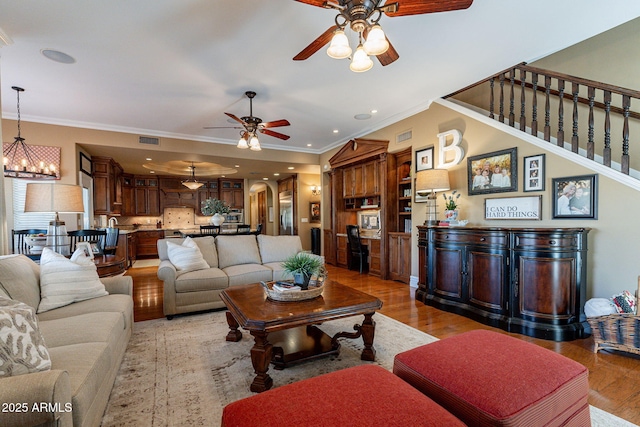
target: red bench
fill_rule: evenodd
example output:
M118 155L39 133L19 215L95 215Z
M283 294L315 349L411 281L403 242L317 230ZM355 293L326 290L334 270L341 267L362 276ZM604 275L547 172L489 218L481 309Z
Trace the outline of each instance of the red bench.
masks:
M582 365L554 352L504 334L482 330L476 330L437 341L399 354L395 357L393 372L408 383L412 385L470 426L591 426L588 401L588 370Z

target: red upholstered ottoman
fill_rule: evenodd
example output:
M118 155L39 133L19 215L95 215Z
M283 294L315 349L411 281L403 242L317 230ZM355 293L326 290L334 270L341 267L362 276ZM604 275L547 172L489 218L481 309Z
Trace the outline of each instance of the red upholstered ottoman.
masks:
M368 426L375 427L386 426L431 426L435 427L464 426L462 422L414 388L388 371L376 365L363 365L323 375L276 388L229 404L224 408L222 418L222 427L248 426L263 427L272 426L276 427L289 426L319 427Z
M582 365L561 355L527 342L499 333L482 330L477 330L451 337L398 354L395 358L393 372L441 405L470 426L591 426L588 401L588 370Z

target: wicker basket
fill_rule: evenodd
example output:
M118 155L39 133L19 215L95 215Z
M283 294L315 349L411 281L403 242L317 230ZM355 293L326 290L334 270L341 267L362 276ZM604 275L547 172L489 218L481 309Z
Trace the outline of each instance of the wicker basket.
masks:
M640 314L620 313L587 318L587 320L591 328L594 341L594 353L601 349L612 349L636 354L640 354ZM636 293L636 300L640 295L640 276L638 279L638 290Z
M280 291L273 289L273 285L277 282L271 281L269 282L260 282L265 289L268 298L275 301L282 301L287 302L309 300L317 297L321 295L324 288L324 282L320 282L319 286L309 286L307 290L291 291Z

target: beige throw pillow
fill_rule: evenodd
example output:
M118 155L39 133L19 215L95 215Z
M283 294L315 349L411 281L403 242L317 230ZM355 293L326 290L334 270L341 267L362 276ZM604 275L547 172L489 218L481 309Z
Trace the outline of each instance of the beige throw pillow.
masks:
M183 241L182 245L179 245L170 241L167 241L167 253L170 261L180 273L182 273L210 268L208 263L204 259L202 254L197 244L189 236Z
M0 377L13 376L35 372L50 370L51 366L50 356L38 327L38 321L34 309L26 304L0 296Z
M45 247L42 253L40 263L40 277L41 299L37 312L40 313L76 302L107 295L109 295L98 276L96 267L92 259L85 256L83 249L76 250L70 259Z

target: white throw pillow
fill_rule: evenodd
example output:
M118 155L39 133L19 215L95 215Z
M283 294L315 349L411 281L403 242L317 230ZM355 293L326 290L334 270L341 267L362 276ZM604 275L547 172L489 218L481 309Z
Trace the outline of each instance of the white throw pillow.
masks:
M40 313L76 302L107 295L109 294L100 280L93 260L85 256L84 251L80 249L75 251L70 260L46 247L42 253L40 261L40 276L41 300L37 312Z
M8 298L0 297L0 377L5 377L50 370L51 366L50 356L38 327L38 321L34 309L26 304Z
M170 241L167 241L167 253L170 261L180 273L182 273L210 268L208 263L204 259L202 254L197 244L189 236L183 241L182 245L179 245Z

